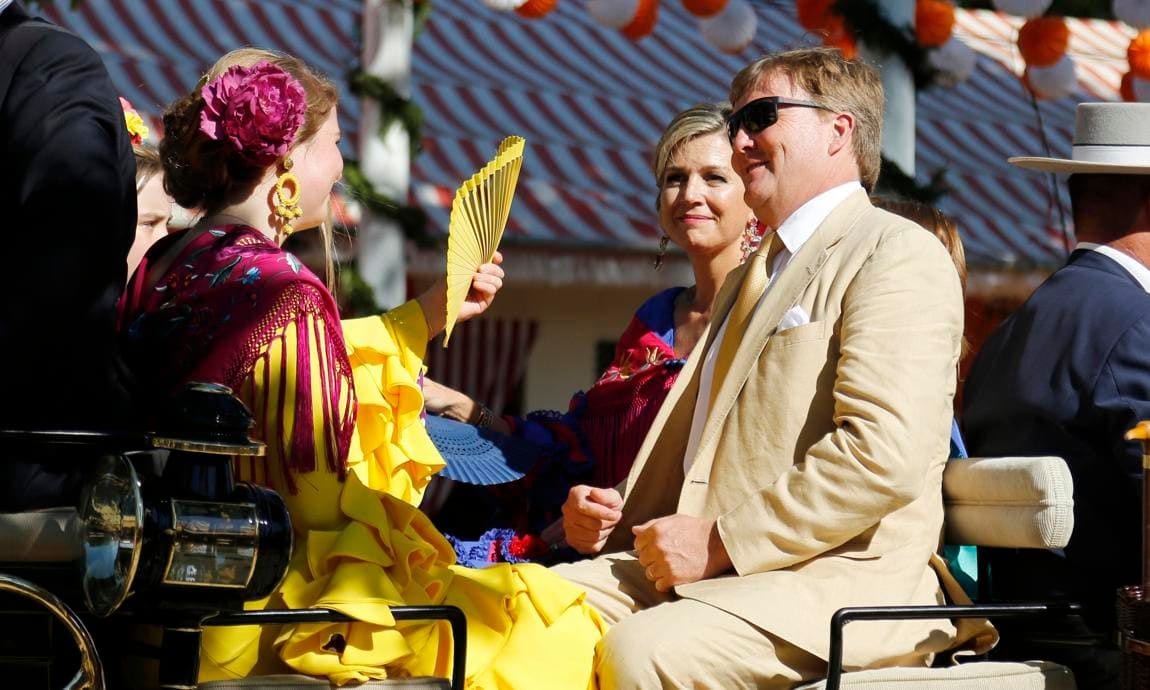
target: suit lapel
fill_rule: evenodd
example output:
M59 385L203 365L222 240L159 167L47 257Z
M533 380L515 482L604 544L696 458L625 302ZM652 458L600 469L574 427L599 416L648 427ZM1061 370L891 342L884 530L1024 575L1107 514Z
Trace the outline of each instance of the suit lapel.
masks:
M648 463L657 464L662 461L661 456L665 454L662 442L666 440L664 429L680 429L685 426L689 431L698 389L698 375L701 359L697 356L701 349L696 346L664 402L660 408L628 474L624 490L625 504L630 504L636 483ZM683 466L681 453L685 443L680 448L679 466Z
M629 472L623 490L624 503L622 520L613 530L604 548L604 553L630 550L634 542L630 528L654 517L668 515L674 512L683 483L683 454L689 437L698 388L698 375L701 347L696 346L656 416Z
M828 216L779 275L775 277L766 294L749 323L734 357L726 379L722 382L713 406L709 411L700 440L698 455L690 470L693 476L705 478L709 475L712 456L708 449L718 433L759 357L787 310L794 306L825 264L835 246L870 206L865 192L857 192L846 199ZM731 291L737 293L737 287Z
M712 344L718 326L726 318L737 296L738 288L747 269L747 264L742 264L731 271L716 296L711 319L709 323L660 409L628 475L623 496L629 499L637 479L643 471L665 429L670 424L672 428L685 426L689 431L697 398L702 361ZM685 448L685 441L679 451L678 464L682 465L681 455Z
M702 347L695 347L704 355L710 350L718 329L718 325L723 323L729 314L738 296L738 292L749 266L746 261L729 273L715 299L715 303L712 309L711 319L708 325L706 337L701 339Z

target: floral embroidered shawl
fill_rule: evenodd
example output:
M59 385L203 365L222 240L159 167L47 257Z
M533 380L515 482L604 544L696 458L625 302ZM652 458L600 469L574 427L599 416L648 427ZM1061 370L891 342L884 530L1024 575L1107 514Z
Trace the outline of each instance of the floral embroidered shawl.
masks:
M578 417L578 426L595 463L593 483L597 486L612 487L625 479L654 420L685 362L674 351L674 301L684 288L678 287L660 292L643 304L619 339L613 360L594 385L583 394L576 394L571 403L571 411L582 410Z
M251 227L232 225L211 229L188 241L165 274L147 288L148 264L173 249L183 235L165 237L150 252L131 279L120 305L120 334L124 357L143 388L144 404L162 402L184 383L198 381L221 383L238 392L270 345L294 322L299 330L294 358L299 388L316 379L311 370L314 355L306 349L314 334L306 332L312 323L323 329L328 343L326 361L318 361L324 408L324 428L337 428L326 455L333 470L343 473L355 419L354 390L336 305L323 283L294 257ZM296 472L314 471L316 451L313 424L294 424L288 466ZM294 412L296 420L312 419L312 396L308 390L297 390ZM349 391L353 403L340 413L339 399ZM335 413L342 419L329 419Z
M625 479L660 408L685 363L674 351L674 302L684 288L678 287L659 292L640 307L618 341L612 362L589 390L575 394L566 413L538 411L521 418L507 417L514 434L541 447L547 460L522 480L453 498L465 524L442 524L451 543L461 564L477 568L495 562L545 561L566 555L550 553L536 534L561 516L561 507L572 485L582 483L611 488ZM481 533L489 525L496 526Z

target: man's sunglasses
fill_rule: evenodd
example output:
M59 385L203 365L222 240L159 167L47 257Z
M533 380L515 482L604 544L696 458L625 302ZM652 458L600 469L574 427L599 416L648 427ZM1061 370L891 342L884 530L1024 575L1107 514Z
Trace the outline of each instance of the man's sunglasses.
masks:
M834 112L831 108L809 101L791 99L775 96L756 99L748 103L730 116L727 123L727 128L729 141L733 143L740 129L745 130L749 136L757 135L777 121L779 107L783 105L814 108Z

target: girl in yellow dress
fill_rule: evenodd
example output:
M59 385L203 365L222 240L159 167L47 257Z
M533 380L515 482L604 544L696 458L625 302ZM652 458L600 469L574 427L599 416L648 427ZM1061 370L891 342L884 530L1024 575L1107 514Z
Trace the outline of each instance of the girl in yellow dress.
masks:
M444 284L381 316L340 322L331 295L321 281L278 245L296 228L315 227L326 215L326 201L342 170L334 85L290 56L246 48L223 56L193 91L172 104L164 114L165 137L161 145L166 187L178 205L205 211L197 226L162 239L140 263L121 304L122 343L127 361L146 389L141 394L161 400L186 381L211 381L231 386L252 410L268 453L261 459L236 463L238 478L274 487L287 502L297 536L289 574L275 593L252 608L330 608L350 614L357 622L205 630L200 680L294 671L344 683L407 675L447 675L451 660L450 637L439 623L395 622L388 608L393 605L454 604L468 615L467 678L472 688L540 687L585 689L593 686L593 653L604 628L579 589L537 565L499 566L478 571L456 566L452 548L416 507L430 478L444 464L421 424L422 397L418 382L427 341L444 327ZM498 258L478 269L461 319L483 312L503 282Z

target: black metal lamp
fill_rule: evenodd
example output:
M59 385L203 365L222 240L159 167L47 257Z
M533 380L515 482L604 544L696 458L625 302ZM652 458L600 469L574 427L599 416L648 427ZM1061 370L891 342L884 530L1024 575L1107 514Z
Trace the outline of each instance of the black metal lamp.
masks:
M157 427L162 431L150 437L151 446L170 451L162 475L142 482L123 454L104 458L84 491L80 512L85 556L83 586L87 605L97 615L108 615L121 606L132 591L141 600L217 605L221 600L242 601L268 596L285 576L292 549L292 526L285 503L273 490L232 480L231 459L234 455L263 455L264 446L247 438L253 423L250 412L226 387L215 384L191 384L180 393Z

